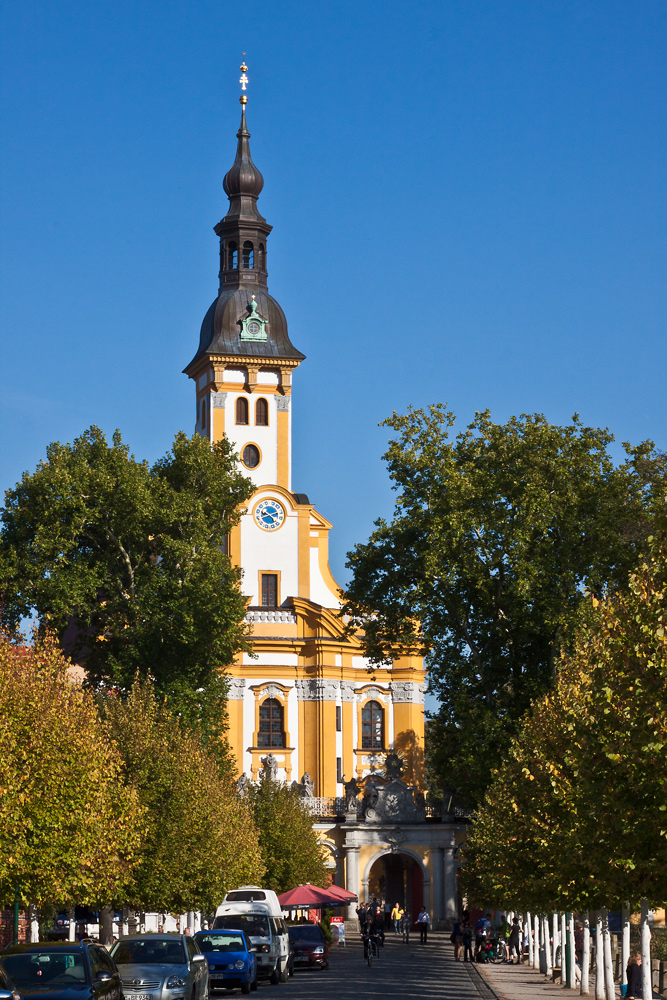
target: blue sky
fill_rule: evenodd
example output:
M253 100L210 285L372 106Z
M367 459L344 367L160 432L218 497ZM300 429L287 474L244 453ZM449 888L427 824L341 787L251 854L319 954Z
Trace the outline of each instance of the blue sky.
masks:
M667 449L665 374L667 111L667 4L662 0L516 0L383 0L350 2L165 0L23 0L3 5L1 17L2 242L0 487L7 488L39 461L49 440L70 440L94 422L110 435L117 426L137 456L154 460L166 451L176 431L194 427L194 391L181 371L195 351L201 320L217 289L217 240L211 228L227 210L221 181L235 154L241 53L245 50L250 80L248 115L253 155L266 180L259 207L275 229L269 241L270 289L286 311L293 343L308 356L294 379L294 489L308 494L334 525L331 557L333 572L344 583L345 551L368 536L376 516L390 514L393 501L381 457L388 433L376 425L393 411L445 400L464 423L487 406L499 422L516 413L539 411L562 423L576 410L588 424L610 427L618 441L650 439Z

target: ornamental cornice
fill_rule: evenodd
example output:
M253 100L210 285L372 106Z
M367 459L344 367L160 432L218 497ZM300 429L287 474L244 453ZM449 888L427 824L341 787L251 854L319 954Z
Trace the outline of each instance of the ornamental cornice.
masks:
M214 391L210 393L213 408L224 408L226 403L227 396L227 392Z
M390 685L393 703L404 703L423 704L426 687L425 683L418 683L411 681L393 681Z
M243 700L246 686L246 682L245 678L231 677L227 680L228 686L228 692L227 696L228 700Z
M336 701L338 692L340 688L340 682L321 678L315 679L299 679L295 681L298 700L303 701Z
M355 694L354 684L349 681L340 681L341 702L353 702Z

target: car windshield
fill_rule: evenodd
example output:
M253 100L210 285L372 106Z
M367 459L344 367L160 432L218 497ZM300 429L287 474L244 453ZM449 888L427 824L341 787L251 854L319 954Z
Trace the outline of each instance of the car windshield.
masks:
M146 940L129 940L119 941L114 947L111 953L113 958L117 965L138 964L136 965L163 964L168 965L185 964L186 960L181 940L148 939Z
M318 927L313 925L299 925L289 927L289 936L292 941L296 940L309 941L316 941L321 943L322 939L322 933Z
M253 914L237 915L236 914L216 917L213 930L226 929L241 930L251 937L270 937L269 922L267 917Z
M210 934L196 938L201 949L205 954L212 953L246 951L246 945L242 934L235 935L229 934Z
M42 988L55 988L61 985L85 984L87 978L82 952L52 951L37 951L3 956L3 964L17 989Z

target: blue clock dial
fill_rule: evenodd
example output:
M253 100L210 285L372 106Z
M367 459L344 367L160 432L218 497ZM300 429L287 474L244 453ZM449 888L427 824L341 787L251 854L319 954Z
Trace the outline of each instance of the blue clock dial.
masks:
M281 504L274 500L264 500L259 503L255 509L254 515L256 523L262 528L269 531L275 530L281 526L284 520L285 514L284 510Z

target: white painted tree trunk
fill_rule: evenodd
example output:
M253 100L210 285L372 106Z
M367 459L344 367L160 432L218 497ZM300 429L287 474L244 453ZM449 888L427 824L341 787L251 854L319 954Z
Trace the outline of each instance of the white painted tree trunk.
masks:
M564 988L566 981L566 935L567 931L566 924L566 918L565 913L561 913L560 920L560 938L561 968L561 984Z
M76 939L76 922L75 909L71 908L69 911L69 929L68 940L73 943Z
M540 953L539 942L540 936L539 923L540 923L538 914L533 916L533 937L534 941L533 958L533 968L539 970L540 964Z
M641 945L643 994L645 998L652 998L652 992L651 948L650 947L651 936L650 927L648 919L649 909L648 899L641 899Z
M550 939L549 919L547 914L542 916L542 923L544 943L545 967L545 973L550 979L553 973L552 958L552 953Z
M627 968L629 960L630 948L630 907L627 901L623 906L622 917L623 921L622 926L621 957L621 986L627 985Z
M605 982L606 1000L615 1000L615 989L611 948L611 936L609 931L608 910L605 906L602 910L602 929L604 952L604 974Z
M569 963L569 977L570 983L569 987L572 991L577 989L576 974L576 958L575 947L574 924L574 916L572 911L569 916L568 925Z
M528 963L531 968L533 965L533 951L532 928L532 921L530 912L526 912L526 922L525 927L528 940Z
M28 914L29 926L28 930L29 934L29 943L39 943L39 922L37 912L37 908L35 904L30 904L28 908Z
M601 912L597 910L596 917L595 952L596 960L596 975L595 1000L605 1000L604 971L603 943L602 936L602 919Z
M558 964L558 952L559 918L557 913L553 913L552 918L552 967L556 968Z
M590 959L590 923L588 910L583 915L583 946L581 972L581 978L580 993L587 996L590 992L589 981Z

